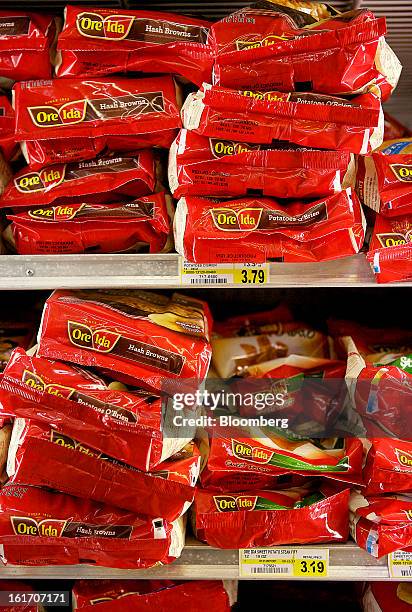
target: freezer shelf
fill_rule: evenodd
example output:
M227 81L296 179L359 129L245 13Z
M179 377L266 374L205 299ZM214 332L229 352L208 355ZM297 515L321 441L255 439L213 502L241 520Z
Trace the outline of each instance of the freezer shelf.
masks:
M47 255L27 256L5 255L0 256L0 289L10 290L23 289L84 288L130 287L174 288L182 286L179 271L179 263L180 257L176 254L132 255ZM359 254L354 256L328 262L291 264L287 263L270 263L270 281L263 286L276 288L329 286L340 287L354 286L361 287L377 285L370 267L364 255ZM213 288L212 284L195 283L187 286ZM214 286L218 287L240 286L227 283ZM412 283L402 283L402 286L412 286Z
M101 579L132 578L175 579L239 579L239 554L237 550L221 550L212 548L195 541L189 541L186 546L180 558L170 565L143 571L109 569L87 566L14 567L8 566L0 570L2 578L15 578L34 579L38 578L57 579L75 579L86 578ZM328 548L330 557L329 572L328 580L358 581L363 580L388 580L389 576L387 561L386 557L376 560L363 550L352 543L319 546L311 545L310 549L323 548Z

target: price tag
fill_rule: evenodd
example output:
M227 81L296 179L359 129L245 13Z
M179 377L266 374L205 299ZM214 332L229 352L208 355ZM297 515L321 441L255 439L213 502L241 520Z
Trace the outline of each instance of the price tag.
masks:
M328 576L329 564L329 549L314 549L304 548L300 549L290 548L271 548L267 549L261 548L256 549L243 549L239 551L239 576L251 578L277 578L281 579L288 578L305 578L309 579L318 578L324 578Z
M247 286L261 286L267 284L269 280L269 264L194 264L187 262L181 258L180 261L180 279L182 284L191 286L204 284L207 285L227 285L231 284Z
M389 554L388 557L388 564L389 574L391 578L404 579L412 579L412 552L400 551L396 551Z

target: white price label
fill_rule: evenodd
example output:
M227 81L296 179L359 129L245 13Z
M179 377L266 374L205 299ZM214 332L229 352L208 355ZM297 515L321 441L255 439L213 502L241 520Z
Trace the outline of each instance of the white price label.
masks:
M239 552L239 576L250 578L297 578L301 579L324 578L328 576L329 568L329 549L289 548L257 548L255 549L241 549Z
M388 557L388 564L389 574L391 578L403 579L407 579L411 580L412 576L412 552L402 551L396 551L389 554Z
M267 284L269 280L269 264L194 264L188 262L180 258L180 279L182 284L192 286L204 284L207 285L227 285L232 284L248 286L249 285L261 286Z

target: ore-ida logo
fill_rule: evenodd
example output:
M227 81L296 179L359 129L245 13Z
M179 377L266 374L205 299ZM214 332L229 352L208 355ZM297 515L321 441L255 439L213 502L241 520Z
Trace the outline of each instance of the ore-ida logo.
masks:
M211 151L214 157L219 158L226 156L230 156L240 154L246 152L256 151L260 149L260 145L251 145L249 144L231 141L213 139L209 139Z
M63 182L65 174L65 165L61 166L57 166L52 168L42 170L38 172L33 172L25 174L14 179L14 184L17 190L22 193L30 193L40 191L49 190L56 187Z
M47 384L40 376L27 369L23 373L22 382L28 386L38 391L52 395L69 399L75 390L72 388L61 385L55 383L51 383Z
M12 516L10 518L13 530L15 535L26 536L51 537L61 537L67 522L68 521L53 519L46 519L38 521L30 517Z
M244 40L240 39L236 40L236 50L238 51L250 49L255 48L272 46L278 42L284 40L292 39L294 37L284 34L280 35L269 35L262 39L258 40Z
M92 350L103 353L108 353L112 351L117 343L121 335L105 328L93 330L85 324L73 321L68 321L68 335L70 342L76 346Z
M105 17L99 14L91 12L84 12L77 15L76 26L78 31L82 36L96 38L114 40L120 40L124 39L128 36L134 20L134 16L118 14L108 15Z
M32 121L37 127L46 128L57 127L76 124L84 121L86 114L87 100L83 99L68 102L60 107L44 105L40 106L28 107L29 114Z
M390 167L395 176L399 181L404 182L412 182L412 165L398 164L391 164Z
M380 233L376 235L380 243L384 248L406 244L412 242L412 230L408 230L405 234L394 232Z
M219 512L242 511L250 511L254 510L257 502L258 496L246 495L235 496L225 495L217 495L213 497L213 499L216 507Z
M42 208L43 207L36 208L32 210L28 213L30 217L37 220L54 221L68 221L73 220L80 211L87 205L82 204L79 206L75 206L63 205L59 206Z
M406 471L412 471L412 453L410 453L406 451L395 448L395 452L398 462L403 468L407 468Z
M232 439L232 451L235 457L239 459L246 460L255 463L261 464L265 464L269 463L274 453L273 451L269 451L263 448L259 447L255 447L243 442Z
M244 208L237 211L230 208L221 207L209 209L212 217L214 225L221 231L240 231L255 230L258 228L261 218L263 210L262 208Z

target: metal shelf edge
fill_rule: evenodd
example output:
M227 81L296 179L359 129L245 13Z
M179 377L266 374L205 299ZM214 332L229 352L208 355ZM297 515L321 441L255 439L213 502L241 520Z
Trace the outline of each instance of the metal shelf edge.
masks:
M238 550L221 550L212 548L194 541L189 541L184 549L180 558L170 565L161 566L146 570L124 570L96 567L84 565L71 566L25 567L10 566L2 567L0 571L3 578L18 578L33 579L37 578L60 579L68 579L89 578L98 579L133 578L182 579L239 579ZM375 559L352 543L347 544L313 545L308 548L328 548L330 556L329 576L325 580L358 581L360 576L364 580L389 580L387 558Z
M159 288L188 287L237 287L241 285L223 284L215 285L202 283L191 285L182 285L179 272L179 254L96 255L39 255L27 256L5 255L0 256L0 289L9 290L20 290L66 288L126 288L149 287ZM344 287L377 287L371 268L364 255L358 255L327 262L311 263L270 263L270 281L264 287L323 287L327 286ZM412 286L412 283L403 283L402 286Z

